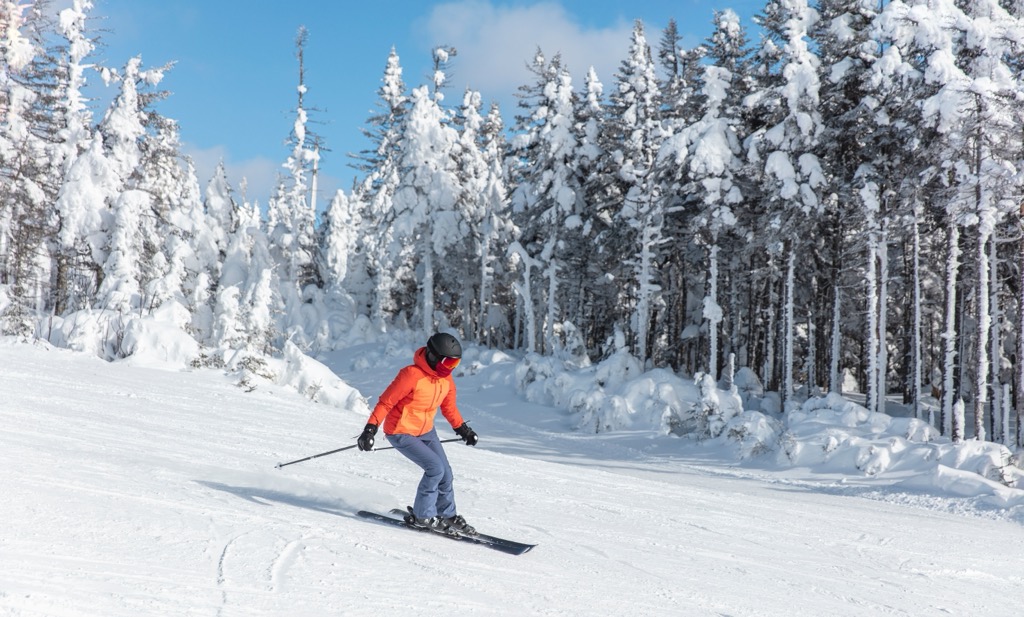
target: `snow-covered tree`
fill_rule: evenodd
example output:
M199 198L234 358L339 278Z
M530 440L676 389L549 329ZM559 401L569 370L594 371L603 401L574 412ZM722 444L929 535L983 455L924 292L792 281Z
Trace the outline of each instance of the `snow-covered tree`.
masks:
M454 164L454 156L458 135L450 123L447 113L438 105L436 93L433 97L427 87L422 86L413 90L399 157L399 168L402 172L400 183L393 198L393 217L390 223L392 258L396 263L405 249L409 249L417 266L415 305L400 305L411 313L418 310L422 331L433 331L445 316L436 316L435 285L437 262L443 260L449 248L460 242L467 231L456 207L461 192Z
M479 296L476 339L483 344L511 343L512 338L510 325L511 319L511 292L507 283L508 269L503 258L516 232L515 227L511 220L504 160L506 145L504 134L504 124L499 106L493 103L480 129L478 141L485 172L479 197L482 217L478 231L479 263Z
M568 249L572 260L571 271L566 273L572 277L567 280L568 296L573 302L567 312L588 352L596 352L611 330L608 321L599 317L606 314L606 303L615 301L611 282L605 277L604 260L600 256L603 242L599 238L608 236L613 200L609 199L609 191L615 191L612 170L604 165L605 151L602 146L602 135L607 117L604 107L604 87L594 68L590 66L585 77L583 90L577 98L576 125L578 147L575 162L583 196L582 228L577 237L579 245Z
M584 188L576 166L579 156L579 143L575 113L577 105L570 74L557 55L548 62L538 50L531 68L537 80L532 87L521 89L521 106L525 113L519 117L511 156L516 161L515 176L516 187L512 197L513 210L520 229L520 244L533 258L538 260L548 284L533 298L523 298L523 302L537 302L544 307L542 351L553 354L562 348L555 331L566 318L570 299L563 279L570 276L569 251L580 247L579 235L583 232Z
M359 231L363 206L358 200L362 196L357 191L351 196L338 189L323 217L317 262L320 277L324 282L324 293L325 331L318 333L321 346L329 346L350 329L356 316L356 304L346 285L348 281L358 280L365 272L365 260L359 245ZM356 276L350 276L350 263L356 264L355 272Z
M64 96L55 106L56 122L63 127L58 131L59 140L55 149L54 164L60 165L61 185L69 179L69 172L77 157L88 150L93 134L93 116L84 92L87 82L86 71L96 66L88 61L95 48L95 41L86 34L86 20L93 7L92 0L73 0L72 5L59 12L59 30L67 45L64 56L61 82ZM58 236L53 245L55 274L54 313L59 314L82 305L82 300L87 294L80 289L81 277L75 271L79 268L80 254L76 247L62 245ZM59 232L64 224L58 208L55 224Z
M357 238L356 234L360 221L360 210L343 191L338 190L324 215L324 240L322 246L322 270L320 275L325 282L326 289L332 293L343 294L345 281L349 273L348 265L350 257L357 249Z
M101 264L106 260L104 231L110 227L110 209L121 188L122 181L104 152L101 138L97 136L89 142L89 148L75 159L68 172L56 203L56 212L61 222L57 238L61 252L67 262L63 266L62 286L58 306L67 311L82 309L90 304L102 278Z
M235 230L238 224L238 206L235 201L224 163L220 161L215 169L214 174L207 184L204 194L204 210L215 245L220 251L227 247L227 235Z
M772 22L780 28L775 34L781 44L781 81L776 92L781 104L769 118L767 126L754 134L764 172L763 187L767 210L764 229L772 230L777 237L786 267L784 304L782 393L784 404L792 400L794 389L796 331L795 314L796 308L795 261L792 257L800 248L802 225L811 217L821 214L823 207L820 194L825 179L816 152L821 130L819 98L818 58L811 52L807 38L809 29L817 19L817 12L803 0L781 0L772 4L777 8L778 21Z
M467 89L453 122L459 133L455 151L455 168L458 174L458 184L461 192L455 205L467 231L462 239L453 245L445 267L439 271L439 283L445 287L457 309L448 315L452 323L468 334L480 335L485 331L504 330L508 319L494 303L496 258L508 244L510 233L508 218L504 170L502 158L504 142L502 135L503 122L497 105L492 106L487 116L482 115L482 101L480 93Z
M408 109L408 99L403 81L399 56L393 47L387 60L381 86L378 90L377 112L368 121L370 127L364 130L373 147L360 153L358 167L366 172L366 176L358 190L352 192L356 202L364 205L363 223L364 235L359 240L367 276L372 285L369 295L360 303L369 305L369 315L376 323L381 323L395 312L396 306L392 294L397 279L389 255L392 239L390 235L394 195L400 182L399 159L401 141Z
M657 264L666 242L664 205L654 169L662 139L660 90L650 49L647 43L642 21L634 24L628 56L622 63L616 77L616 87L610 96L608 121L605 125L602 145L608 153L608 164L617 169L616 190L619 207L615 214L616 220L614 252L627 258L620 261L618 271L608 272L618 277L620 299L618 320L629 334L630 346L642 362L648 361L652 339L652 314L659 299L660 286Z
M962 120L957 124L966 147L954 170L969 217L968 222L975 228L977 317L974 400L974 437L985 440L988 403L992 401L998 411L1002 390L998 383L998 374L1001 364L999 326L999 299L994 270L999 266L989 257L997 254L994 247L998 225L1021 204L1018 164L1019 146L1014 145L1020 130L1019 97L1021 93L1019 75L1006 59L1019 56L1024 49L1024 30L1018 20L994 0L978 0L965 4L966 27L958 62L964 69Z
M157 117L148 107L161 94L148 92L147 88L159 84L167 67L143 70L141 58L135 57L128 61L121 73L107 72L106 79L119 82L120 90L97 129L104 143L103 157L114 177L104 188L106 195L104 201L110 207L98 264L102 271L97 292L97 307L125 314L143 309L143 287L153 275L156 261L166 263L166 256L156 257L161 249L152 245L152 239L159 236L155 224L156 204L153 193L146 190L147 177L141 166L147 155L146 148L149 127L156 123ZM158 155L146 161L153 166L166 162ZM89 229L87 233L95 233L97 229Z
M143 309L143 277L147 272L142 271L145 236L137 233L140 229L152 230L149 225L144 225L148 213L153 207L151 194L135 189L130 189L119 194L113 205L111 224L105 247L106 256L102 266L103 275L97 294L97 307L125 315Z
M93 6L92 0L73 0L71 7L63 9L59 14L59 29L67 44L67 50L64 60L64 102L55 111L62 116L61 122L63 126L60 136L59 158L65 172L77 155L84 151L92 132L92 112L84 93L87 84L86 71L96 66L88 61L96 46L95 41L86 34L86 21Z
M107 83L119 83L119 91L100 124L99 131L103 139L105 150L114 170L125 183L139 165L142 158L141 141L147 130L146 103L139 90L140 85L158 83L163 78L160 71L143 71L141 57L137 56L128 61L121 72L106 69L103 73L104 79Z
M280 293L281 283L275 274L276 265L272 258L268 239L262 228L258 207L243 202L236 212L237 225L229 235L226 252L217 285L212 333L212 345L223 350L238 350L244 353L269 354L278 344L279 333L274 315L284 309ZM236 361L242 360L235 355L225 353Z
M309 119L305 98L307 91L304 56L308 33L305 27L300 27L296 37L296 53L299 71L296 89L297 101L289 142L290 152L283 166L284 171L273 196L268 203L268 235L272 254L281 267L280 281L284 288L280 291L286 305L282 330L301 344L305 343L304 305L313 292L306 289L319 288L322 282L318 280L314 259L316 253L315 206L312 190L312 181L319 158L318 138L308 129Z
M47 218L45 212L48 199L49 159L50 149L40 134L39 100L42 95L39 85L39 60L44 53L39 31L40 15L28 6L9 0L4 0L0 5L0 30L3 34L3 43L0 47L0 178L0 282L9 284L11 301L0 319L0 331L26 336L32 333L32 314L41 308L41 289L44 270L40 261L48 256L41 250L45 244Z
M199 262L192 240L209 235L205 230L207 219L203 214L194 167L181 153L177 122L154 115L155 132L148 134L142 144L143 156L140 166L136 187L150 195L151 209L141 226L146 236L143 243L144 261L148 269L143 273L144 303L147 309L158 307L172 299L187 307L187 294L196 287L196 279L201 271L207 271L209 264Z
M1018 133L1015 106L1007 103L1021 91L1017 71L1005 62L1019 52L1020 23L997 2L956 3L915 1L892 3L879 16L880 31L890 45L879 64L889 66L888 73L900 75L916 113L902 116L922 138L918 152L918 178L924 180L932 196L926 213L947 229L945 256L946 308L943 327L942 431L958 441L966 435L955 409L960 398L972 399L976 438L983 438L990 389L998 399L1001 387L995 382L1001 345L992 325L997 322L999 301L990 262L998 222L1019 203L1016 175ZM965 309L969 300L973 306L974 337L966 330ZM972 251L975 259L962 263L961 256ZM968 385L968 368L974 380ZM973 227L974 234L963 233Z
M733 209L744 200L739 180L742 176L741 142L743 129L740 107L746 93L742 87L742 73L746 54L744 33L734 11L716 12L716 30L709 41L708 50L709 63L705 66L701 95L703 116L686 130L686 142L691 144L687 166L689 192L700 203L692 223L694 230L706 246L708 255L707 292L703 302L703 315L707 320L709 346L706 370L717 380L719 373L719 338L723 312L719 299L720 244L722 236L738 222Z
M872 28L878 4L869 0L822 0L818 5L820 18L809 32L817 47L820 60L820 93L823 127L819 150L823 165L828 171L822 193L826 198L826 208L816 233L823 263L828 264L830 289L823 284L822 304L831 303L831 311L823 311L818 320L823 324L830 322L828 381L830 391L839 392L841 388L843 326L855 317L842 312L847 303L843 290L857 283L844 277L844 265L853 253L851 238L856 238L865 215L859 187L868 182L878 182L881 171L875 160L887 156L879 137L888 133L876 118L879 101L885 98L881 85L873 83L871 71L879 52Z
M706 370L702 363L698 368L693 362L695 349L700 345L700 337L692 336L702 318L702 311L693 306L695 296L704 297L704 268L695 263L694 255L697 251L691 224L699 199L693 195L688 163L694 132L692 128L701 115L703 67L707 49L703 44L691 49L681 49L670 24L663 36L658 56L666 76L661 87L662 135L655 171L666 216L663 234L670 239L669 248L659 259L661 295L664 308L661 312L660 328L665 334L663 348L655 350L655 362L668 361L681 366L685 364L687 370Z

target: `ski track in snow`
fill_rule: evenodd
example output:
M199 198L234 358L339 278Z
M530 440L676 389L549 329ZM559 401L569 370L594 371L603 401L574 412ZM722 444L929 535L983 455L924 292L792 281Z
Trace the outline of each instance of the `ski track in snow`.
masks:
M1 475L0 615L130 617L145 615L289 616L604 615L767 617L813 615L847 616L1018 615L1023 598L1024 528L1017 522L957 513L939 498L896 500L800 478L786 478L674 452L672 441L641 436L571 434L569 416L518 400L504 371L459 377L461 408L482 440L476 449L449 443L460 509L481 531L539 545L523 556L374 524L354 516L357 509L385 511L410 502L420 472L394 451L345 452L278 470L274 464L349 444L365 422L364 414L315 404L287 390L265 385L248 394L213 371L179 372L103 362L69 352L0 343L0 445L7 473ZM369 370L354 371L338 355L325 361L372 400L408 358L386 358Z

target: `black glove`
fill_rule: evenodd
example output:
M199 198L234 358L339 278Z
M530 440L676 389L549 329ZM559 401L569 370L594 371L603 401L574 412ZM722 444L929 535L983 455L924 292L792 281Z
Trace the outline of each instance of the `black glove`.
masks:
M478 435L470 428L468 424L464 423L462 425L454 429L456 434L460 436L467 445L474 446L478 443Z
M374 443L374 437L378 429L377 425L367 423L361 435L358 438L357 444L360 451L369 451L373 449Z

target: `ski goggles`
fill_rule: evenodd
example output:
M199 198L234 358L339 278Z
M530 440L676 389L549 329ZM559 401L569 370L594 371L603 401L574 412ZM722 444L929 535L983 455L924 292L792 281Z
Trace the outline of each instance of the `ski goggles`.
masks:
M442 366L449 370L453 370L460 364L461 358L450 357L446 357L442 356L438 363Z

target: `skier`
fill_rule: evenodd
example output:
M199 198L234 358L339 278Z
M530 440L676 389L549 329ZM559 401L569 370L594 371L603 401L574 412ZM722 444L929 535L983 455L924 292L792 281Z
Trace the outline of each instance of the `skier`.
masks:
M457 511L454 496L452 470L434 427L434 418L439 405L443 415L467 445L476 446L479 436L464 422L456 404L456 388L451 373L461 360L462 350L459 340L448 333L436 333L429 338L426 345L414 352L414 363L403 368L379 398L357 443L361 451L372 451L378 427L383 423L385 437L396 449L423 469L424 473L418 487L414 503L405 521L412 526L447 533L471 535L476 532Z

